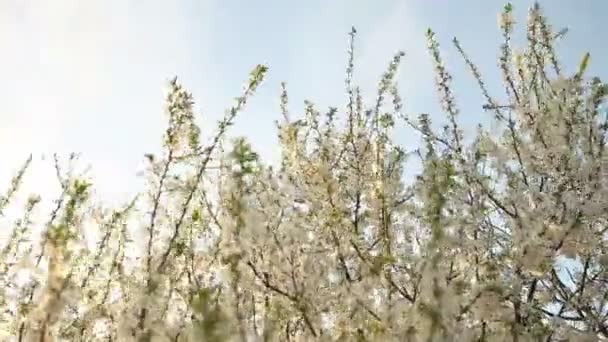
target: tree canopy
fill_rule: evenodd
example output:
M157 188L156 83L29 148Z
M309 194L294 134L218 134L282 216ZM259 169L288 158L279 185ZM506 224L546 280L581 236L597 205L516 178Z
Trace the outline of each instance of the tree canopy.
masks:
M307 101L303 115L295 118L289 110L287 85L280 90L280 109L283 119L276 123L282 157L279 165L267 165L243 137L228 142L225 134L261 83L269 69L263 64L254 68L242 91L212 132L202 131L196 123L192 95L175 79L170 82L166 103L167 123L161 152L145 155L147 189L119 208L109 208L91 201L92 181L74 171L75 154L65 163L56 158L57 180L63 189L45 223L31 220L42 198L32 194L18 218L7 227L12 233L0 251L0 332L7 341L569 341L594 341L608 338L608 156L605 151L608 119L602 107L608 93L608 85L585 73L591 57L584 53L574 75L565 72L553 46L566 32L553 30L537 4L529 10L525 45L517 49L511 43L514 22L510 4L501 12L499 26L503 36L498 62L505 94L499 99L489 92L477 67L456 38L452 43L486 99L479 111L491 116L499 135L479 126L472 139L466 140L460 125L458 103L452 92L452 76L445 66L434 31L427 31L428 50L434 65L438 98L446 118L441 130L433 129L429 114L409 115L395 80L404 53L394 54L380 80L375 98L365 100L353 81L356 30L350 32L345 84L348 103L323 111ZM30 156L0 199L0 214L10 205L31 163ZM410 150L396 144L393 137L406 127L420 135L421 145ZM423 170L409 183L402 176L412 158L420 161ZM94 248L87 248L85 235L94 235ZM42 226L39 236L32 228Z

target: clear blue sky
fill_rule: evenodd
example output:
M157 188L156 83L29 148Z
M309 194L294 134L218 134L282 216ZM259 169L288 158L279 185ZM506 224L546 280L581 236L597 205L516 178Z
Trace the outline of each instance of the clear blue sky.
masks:
M233 1L55 0L0 0L0 120L1 184L5 184L12 169L32 151L37 157L42 153L75 151L83 153L83 161L91 163L102 194L113 197L133 188L137 168L143 153L158 150L165 119L162 110L165 81L175 75L192 91L202 114L202 128L208 133L233 97L238 95L249 70L257 63L264 62L270 66L269 77L245 112L239 117L232 133L246 135L263 155L273 159L277 153L274 120L279 118L278 103L279 83L288 82L293 112L301 112L303 99L310 99L322 109L330 105L343 106L345 102L343 79L346 62L347 34L353 24L358 29L356 77L370 98L380 75L395 52L401 48L407 54L399 77L407 113L429 112L439 119L430 64L425 47L424 32L428 26L437 31L449 68L453 71L456 95L462 110L462 120L468 127L482 119L481 98L474 82L450 43L452 37L457 36L481 70L492 88L498 89L500 78L496 65L500 35L497 25L497 15L504 1L382 0ZM603 63L608 57L605 23L608 2L603 0L572 1L553 0L540 2L557 29L567 26L571 30L560 48L566 69L572 71L586 50L592 53L591 72L608 78L608 69ZM51 170L38 158L33 163L40 171L29 178L33 189L46 189ZM532 1L514 1L519 38L523 37L525 14ZM417 137L404 130L398 140L408 145L419 143Z

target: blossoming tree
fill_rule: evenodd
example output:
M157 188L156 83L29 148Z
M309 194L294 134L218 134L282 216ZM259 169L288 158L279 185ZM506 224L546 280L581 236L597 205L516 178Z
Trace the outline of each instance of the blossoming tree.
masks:
M590 57L585 54L575 74L564 73L553 45L565 32L554 32L536 4L529 12L526 44L520 51L510 46L513 21L509 4L499 17L503 35L499 63L507 99L499 100L491 95L474 63L455 38L453 44L477 82L486 102L482 109L491 115L501 134L491 134L481 126L468 144L458 122L458 105L452 94L452 78L444 65L434 31L427 31L428 49L435 67L437 91L447 122L441 131L434 130L428 115L410 116L404 109L395 79L403 54L395 54L381 78L375 99L366 102L353 82L355 30L351 31L346 76L347 105L321 113L312 102L306 102L304 116L295 119L289 111L286 85L280 90L282 121L277 123L282 156L280 165L265 165L243 137L228 144L224 135L263 80L267 68L257 65L241 93L206 143L195 121L192 96L175 80L171 81L166 103L168 122L161 153L146 155L147 190L119 208L109 209L90 202L91 183L56 160L57 177L62 190L46 223L31 220L41 199L32 195L0 253L0 330L7 341L501 341L594 341L608 338L608 200L606 143L608 122L601 110L608 86L585 73ZM392 130L401 125L420 134L422 145L410 151L394 144ZM27 160L0 201L0 213L10 204L32 159ZM423 171L409 184L401 174L411 158L419 158ZM96 232L95 248L87 248L84 237L86 229ZM38 237L32 230L36 222L44 228Z

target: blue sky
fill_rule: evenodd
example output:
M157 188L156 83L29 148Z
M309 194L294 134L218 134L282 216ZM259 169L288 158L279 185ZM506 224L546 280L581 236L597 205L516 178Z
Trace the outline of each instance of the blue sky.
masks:
M201 126L209 134L233 97L238 95L250 69L262 61L270 66L269 77L237 122L231 135L246 135L265 157L277 158L275 122L280 116L278 106L279 83L287 81L293 112L301 112L303 99L310 99L322 108L345 105L344 76L348 32L353 24L359 32L356 50L356 79L371 100L378 79L393 54L401 49L407 52L399 78L407 113L429 112L435 120L440 120L429 59L425 48L424 33L428 26L437 32L448 66L455 76L454 87L462 112L462 121L469 127L483 118L481 96L450 41L456 35L479 66L491 88L500 91L500 77L495 63L501 35L497 27L497 15L504 1L354 0L261 1L59 0L0 0L0 120L0 152L3 158L0 174L0 184L5 184L13 170L30 153L34 153L34 172L28 179L28 189L44 192L54 189L49 163L40 159L42 153L82 151L82 160L90 164L101 195L114 199L135 188L136 172L144 152L157 152L165 121L162 109L166 81L176 74L193 93L201 114ZM585 51L592 52L591 72L608 78L608 69L601 64L608 56L608 49L601 39L606 33L603 21L608 10L608 2L601 0L576 1L554 0L540 2L557 29L567 26L571 30L560 46L566 70L574 70ZM522 24L531 1L514 1L516 19ZM407 145L418 144L418 138L403 128L397 132L398 140ZM519 25L517 32L521 38L525 25Z

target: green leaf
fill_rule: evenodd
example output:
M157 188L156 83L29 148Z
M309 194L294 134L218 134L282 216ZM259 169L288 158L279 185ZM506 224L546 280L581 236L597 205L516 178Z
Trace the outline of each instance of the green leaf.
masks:
M589 64L590 58L590 54L588 51L583 57L579 65L578 71L577 72L575 78L579 79L582 77L586 70Z
M194 208L192 212L192 216L191 217L192 221L197 222L201 219L201 214L199 209L198 208Z

